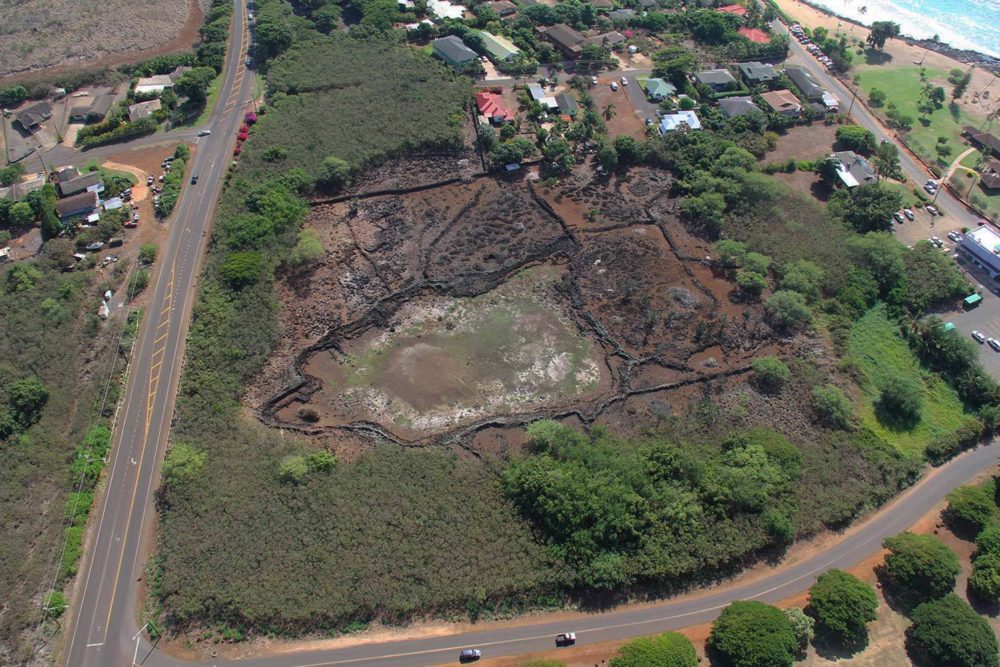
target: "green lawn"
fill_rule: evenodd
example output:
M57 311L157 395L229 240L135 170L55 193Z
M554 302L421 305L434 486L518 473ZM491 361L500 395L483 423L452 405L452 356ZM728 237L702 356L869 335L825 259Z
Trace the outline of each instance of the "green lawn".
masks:
M102 177L105 178L110 175L118 176L127 180L133 185L137 184L138 180L136 176L130 172L110 169L104 167L96 160L91 159L82 170L88 172L99 171Z
M863 424L905 454L916 457L922 456L924 448L937 437L956 430L962 424L963 406L955 391L935 374L923 370L899 332L897 325L886 315L884 305L872 310L853 326L848 341L848 356L862 371L863 400L859 412ZM880 396L880 386L891 376L896 373L919 380L924 385L924 403L920 421L909 430L900 430L881 423L876 415L875 405Z
M221 87L223 77L220 73L211 83L207 91L207 101L198 117L191 122L189 126L197 127L205 123L209 118L216 103Z
M926 76L933 84L943 86L948 97L943 107L929 115L929 125L925 126L920 122L917 107L922 83L920 79L920 67L915 65L905 66L877 65L859 65L855 71L860 87L867 93L875 87L886 93L888 102L894 103L899 110L914 119L912 130L904 135L908 144L928 162L939 163L935 149L938 136L948 136L951 153L944 161L949 163L967 147L962 141L960 135L962 126L977 122L958 107L953 111L949 103L952 86L946 80L948 72L942 70L926 68ZM885 117L885 108L876 111Z

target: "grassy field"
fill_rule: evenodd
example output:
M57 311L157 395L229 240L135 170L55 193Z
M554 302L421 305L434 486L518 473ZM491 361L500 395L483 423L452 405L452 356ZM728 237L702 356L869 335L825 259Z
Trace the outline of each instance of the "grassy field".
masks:
M949 163L967 147L960 138L961 128L967 124L976 124L965 111L949 104L952 85L946 81L948 73L942 70L926 69L926 78L934 84L944 87L948 98L943 107L929 114L929 124L925 126L919 119L920 115L917 106L921 89L920 66L897 66L861 65L855 70L860 86L866 93L875 88L887 93L887 101L895 104L902 113L911 116L914 120L912 130L903 134L908 144L928 162L938 164L938 158L935 149L938 136L947 136L951 152L944 160ZM885 108L876 111L884 117Z
M848 341L849 359L858 365L863 375L863 399L859 411L863 424L875 433L910 456L920 457L927 444L936 437L953 431L962 424L963 406L955 391L939 377L921 369L917 360L900 334L897 325L888 318L884 307L877 307L860 319L852 329ZM880 396L880 386L893 373L917 379L924 387L924 405L920 421L908 430L895 429L884 424L877 418L875 406Z

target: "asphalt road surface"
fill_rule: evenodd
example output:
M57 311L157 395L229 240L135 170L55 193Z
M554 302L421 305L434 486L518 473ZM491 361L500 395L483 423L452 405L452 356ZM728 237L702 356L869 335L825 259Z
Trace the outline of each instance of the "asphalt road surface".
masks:
M72 667L105 667L131 664L135 644L130 640L137 631L138 582L143 573L149 525L154 513L152 498L169 429L189 317L207 231L229 162L236 134L252 92L254 76L245 70L246 30L245 9L241 0L236 0L230 49L219 98L209 125L212 134L198 139L187 177L170 224L172 228L166 247L161 249L157 278L141 323L141 334L131 363L123 407L116 429L104 501L93 513L98 519L77 587L62 662ZM189 176L199 174L199 184L191 185Z
M214 133L200 140L190 173L201 176L197 186L186 185L176 209L171 235L160 268L131 367L121 419L116 432L107 490L101 507L93 546L82 565L79 601L72 611L63 663L72 667L113 667L141 664L153 667L179 667L189 664L154 649L140 631L136 613L153 509L152 498L167 437L201 252L245 101L251 98L252 78L243 73L245 8L236 0L237 29L231 47L242 49L227 61L223 90L209 126ZM320 667L338 665L412 666L455 662L461 648L479 647L485 657L506 656L551 649L556 633L575 630L580 644L627 638L710 621L733 599L756 599L773 602L806 590L820 573L832 567L848 568L876 551L884 538L908 527L936 505L952 489L998 461L1000 444L994 443L964 454L931 474L883 510L846 533L823 552L753 581L734 584L688 598L600 613L580 614L571 621L547 621L426 638L362 644L338 649L306 651L235 661L212 660L211 665L240 665L244 667ZM793 40L792 51L832 93L848 101L851 95ZM864 108L855 104L854 117L881 138L892 138ZM902 169L919 184L926 177L920 165L901 150ZM938 200L951 216L973 217L945 191Z

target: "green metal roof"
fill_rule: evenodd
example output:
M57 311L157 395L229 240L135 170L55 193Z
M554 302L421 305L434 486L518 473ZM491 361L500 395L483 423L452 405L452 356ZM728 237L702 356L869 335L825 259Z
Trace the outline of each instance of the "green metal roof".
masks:
M501 36L497 36L485 31L481 31L477 34L482 38L485 48L493 59L501 61L508 60L519 53L519 49L508 40Z

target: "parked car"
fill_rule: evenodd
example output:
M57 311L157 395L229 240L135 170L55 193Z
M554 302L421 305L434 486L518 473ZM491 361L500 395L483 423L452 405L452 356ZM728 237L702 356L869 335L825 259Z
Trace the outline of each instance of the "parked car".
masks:
M978 343L982 344L986 341L986 337L982 333L977 330L971 331L971 335Z
M901 211L897 211L897 212L893 214L893 218L899 223L902 224L904 221L904 217L902 212Z
M995 338L991 337L986 340L988 344L995 352L1000 352L1000 342Z
M935 216L939 215L939 211L935 208L937 207L930 205L925 206L926 211L933 216Z
M85 249L88 251L93 252L101 249L104 247L104 243L99 241L88 244Z
M562 633L556 636L555 641L557 647L562 647L574 645L576 642L576 636L574 632L569 632L565 633Z
M592 76L591 79L591 85L593 86L597 86L598 84L598 77L594 76Z
M611 82L610 85L611 90L613 91L617 91L619 88L618 84L615 82Z
M956 231L952 231L947 234L948 238L954 242L959 243L962 237L960 232Z
M623 75L620 79L621 83L623 86L627 86L628 84L628 79L624 76Z
M481 658L482 655L480 649L465 649L460 652L459 659L460 663L465 663L477 661Z
M148 175L146 180L147 186L151 185L154 183L155 179L152 175Z
M912 221L915 219L915 214L912 209L908 208L906 208L902 211L906 218Z
M202 129L198 134L199 137L211 135L211 130L207 129Z
M645 121L645 125L647 126L651 126L655 123L654 122L652 118L646 118Z

